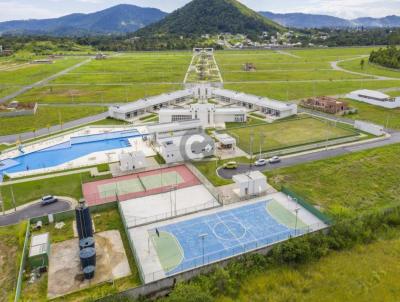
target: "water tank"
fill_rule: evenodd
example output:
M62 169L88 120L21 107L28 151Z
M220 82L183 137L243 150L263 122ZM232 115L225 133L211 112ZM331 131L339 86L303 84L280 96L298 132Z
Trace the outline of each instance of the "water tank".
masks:
M93 279L95 272L95 266L89 265L91 266L88 266L83 269L84 277L87 280Z
M86 237L88 238L81 239L79 242L79 246L80 250L84 249L85 248L94 248L95 246L95 242L94 237Z
M80 201L78 205L75 210L76 214L77 230L79 238L80 239L86 238L89 237L93 237L92 219L91 218L89 207L86 206L84 201Z
M84 268L88 266L95 266L96 264L96 250L93 248L86 248L81 250L79 255L80 255L81 264L82 268Z

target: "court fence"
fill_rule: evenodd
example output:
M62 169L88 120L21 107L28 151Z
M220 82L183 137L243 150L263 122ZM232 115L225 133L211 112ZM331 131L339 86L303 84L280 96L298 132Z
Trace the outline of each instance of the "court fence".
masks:
M136 262L138 270L139 270L139 276L141 280L141 283L144 283L144 276L141 265L140 264L140 259L137 254L137 252L133 243L125 217L123 211L119 202L115 203L117 204L118 209L124 228L125 233L128 239L129 245Z
M23 248L23 252L22 250L20 265L17 280L14 302L16 302L20 300L21 293L23 280L23 275L25 268L27 256L28 255L30 234L30 221L28 220L26 228L25 238Z
M165 212L157 215L146 217L128 217L128 215L124 215L123 210L121 216L123 216L126 223L128 229L141 226L166 220L200 212L206 210L213 209L211 208L221 207L221 204L215 200L212 200L207 202L200 205L185 208L181 209L173 209L173 206L170 212ZM121 205L118 206L122 209Z
M169 267L165 267L162 271L147 272L143 274L143 270L141 267L140 270L143 275L142 280L145 285L174 275L178 275L191 270L196 269L223 261L228 259L271 247L279 243L298 237L325 229L329 227L328 225L322 222L320 222L306 227L279 233L261 238L222 250L210 253L193 258L189 260L184 260L179 266ZM141 266L139 261L137 261L139 267Z
M329 217L320 211L304 198L286 187L283 186L281 191L285 194L287 195L294 200L304 208L318 218L323 222L328 225L332 225L334 221L333 220L333 219Z

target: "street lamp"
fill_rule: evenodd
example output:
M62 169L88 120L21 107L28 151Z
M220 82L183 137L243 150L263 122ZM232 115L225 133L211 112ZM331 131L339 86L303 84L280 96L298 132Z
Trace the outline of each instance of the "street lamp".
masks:
M205 257L204 242L205 238L209 235L205 233L204 234L200 234L199 237L201 239L202 243L202 261L204 267L205 261Z

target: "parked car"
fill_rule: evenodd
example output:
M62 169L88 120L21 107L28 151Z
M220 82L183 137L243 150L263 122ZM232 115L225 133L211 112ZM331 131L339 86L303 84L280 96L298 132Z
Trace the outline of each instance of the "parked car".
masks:
M237 169L238 167L238 166L237 162L233 161L232 161L225 163L223 166L223 168L228 169Z
M268 162L271 164L280 163L281 161L280 157L276 156L273 157L268 160Z
M58 200L56 197L49 195L46 196L42 197L41 201L41 205L43 206L48 205L59 201Z
M261 159L263 158L259 159L253 164L256 166L264 166L269 162L265 159Z

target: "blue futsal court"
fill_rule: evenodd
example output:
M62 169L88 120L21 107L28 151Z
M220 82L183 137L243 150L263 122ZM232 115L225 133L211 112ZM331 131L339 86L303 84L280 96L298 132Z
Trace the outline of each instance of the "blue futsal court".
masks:
M156 236L156 229L149 230L150 234L153 239L159 259L166 274L168 276L226 258L241 254L248 251L257 249L286 239L297 234L304 233L304 230L296 230L280 223L267 211L267 206L271 201L262 201L256 203L176 223L158 228L160 236ZM288 215L294 215L293 213L285 209ZM171 257L177 259L171 261Z

